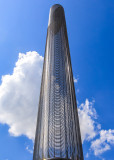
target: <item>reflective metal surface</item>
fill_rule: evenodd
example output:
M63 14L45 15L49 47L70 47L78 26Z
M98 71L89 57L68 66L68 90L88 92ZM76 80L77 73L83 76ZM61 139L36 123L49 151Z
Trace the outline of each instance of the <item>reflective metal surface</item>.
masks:
M79 123L78 117L76 100L75 93L73 78L68 41L67 34L65 18L64 11L63 7L59 5L54 5L50 10L49 20L47 34L44 63L43 70L41 88L39 103L38 117L37 122L36 135L35 140L33 160L54 159L62 159L83 160L82 144L81 141Z

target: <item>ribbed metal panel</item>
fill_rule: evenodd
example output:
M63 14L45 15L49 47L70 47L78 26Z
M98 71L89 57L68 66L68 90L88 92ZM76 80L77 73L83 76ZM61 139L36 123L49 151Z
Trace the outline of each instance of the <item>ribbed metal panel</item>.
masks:
M58 5L54 5L50 10L49 22L48 25L46 45L42 79L40 97L39 102L39 106L37 124L35 141L34 150L33 160L54 159L66 159L79 160L83 160L83 156L81 140L80 133L78 116L77 109L75 93L73 78L68 41L67 34L66 25L63 6Z

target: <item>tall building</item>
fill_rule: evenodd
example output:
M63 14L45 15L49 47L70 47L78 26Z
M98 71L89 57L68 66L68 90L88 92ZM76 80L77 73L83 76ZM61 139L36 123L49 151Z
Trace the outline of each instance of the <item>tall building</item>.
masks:
M50 10L48 27L44 61L42 78L40 95L38 113L37 125L36 132L34 149L33 160L54 159L59 159L83 160L83 155L81 139L79 123L78 116L76 100L75 93L73 77L70 56L69 45L68 41L66 25L64 11L63 7L57 4L52 6Z

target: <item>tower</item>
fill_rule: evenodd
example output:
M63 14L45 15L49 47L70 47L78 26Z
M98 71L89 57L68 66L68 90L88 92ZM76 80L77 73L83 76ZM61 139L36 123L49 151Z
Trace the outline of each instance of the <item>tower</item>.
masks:
M71 63L70 56L69 45L68 41L66 25L64 11L63 7L57 4L52 6L50 10L48 27L47 31L47 35L44 61L42 78L40 95L38 113L35 141L34 149L33 160L54 159L59 159L83 160L83 155L79 124L77 108L75 93L73 78Z

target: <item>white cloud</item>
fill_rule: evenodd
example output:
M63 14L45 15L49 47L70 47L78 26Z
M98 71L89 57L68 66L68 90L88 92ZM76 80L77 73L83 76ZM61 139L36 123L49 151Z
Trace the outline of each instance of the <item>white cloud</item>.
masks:
M74 76L74 83L78 83L79 77L78 75L76 79Z
M26 146L26 150L30 153L33 154L33 150L28 147L30 146Z
M87 153L85 157L88 158L89 157L89 153Z
M95 101L89 102L89 101L87 98L84 104L83 102L79 107L78 110L79 115L79 119L81 132L82 141L86 140L90 140L94 138L96 136L97 132L96 124L95 119L97 118L97 114L96 111L93 106L94 102Z
M112 145L114 145L114 130L108 129L110 130L101 130L101 125L96 122L97 116L96 110L95 110L93 106L94 102L89 102L89 101L87 98L84 104L83 102L79 107L78 109L80 125L82 141L89 141L91 142L91 146L89 152L84 156L88 159L91 149L93 150L95 156L98 156L111 149ZM97 135L100 135L100 138L93 140L94 137L95 139Z
M93 141L92 141L91 145L91 149L93 150L95 155L97 156L105 152L106 151L111 149L111 145L114 145L114 130L108 129L110 130L101 130L100 133L100 138Z
M26 135L29 139L34 139L35 128L37 111L38 107L38 102L39 96L40 86L42 71L43 57L38 54L38 53L34 51L32 52L27 52L26 54L20 53L12 74L8 75L2 76L2 82L0 86L0 123L7 124L9 125L9 131L11 135L15 136Z
M77 88L76 93L79 93L81 91L78 89Z

